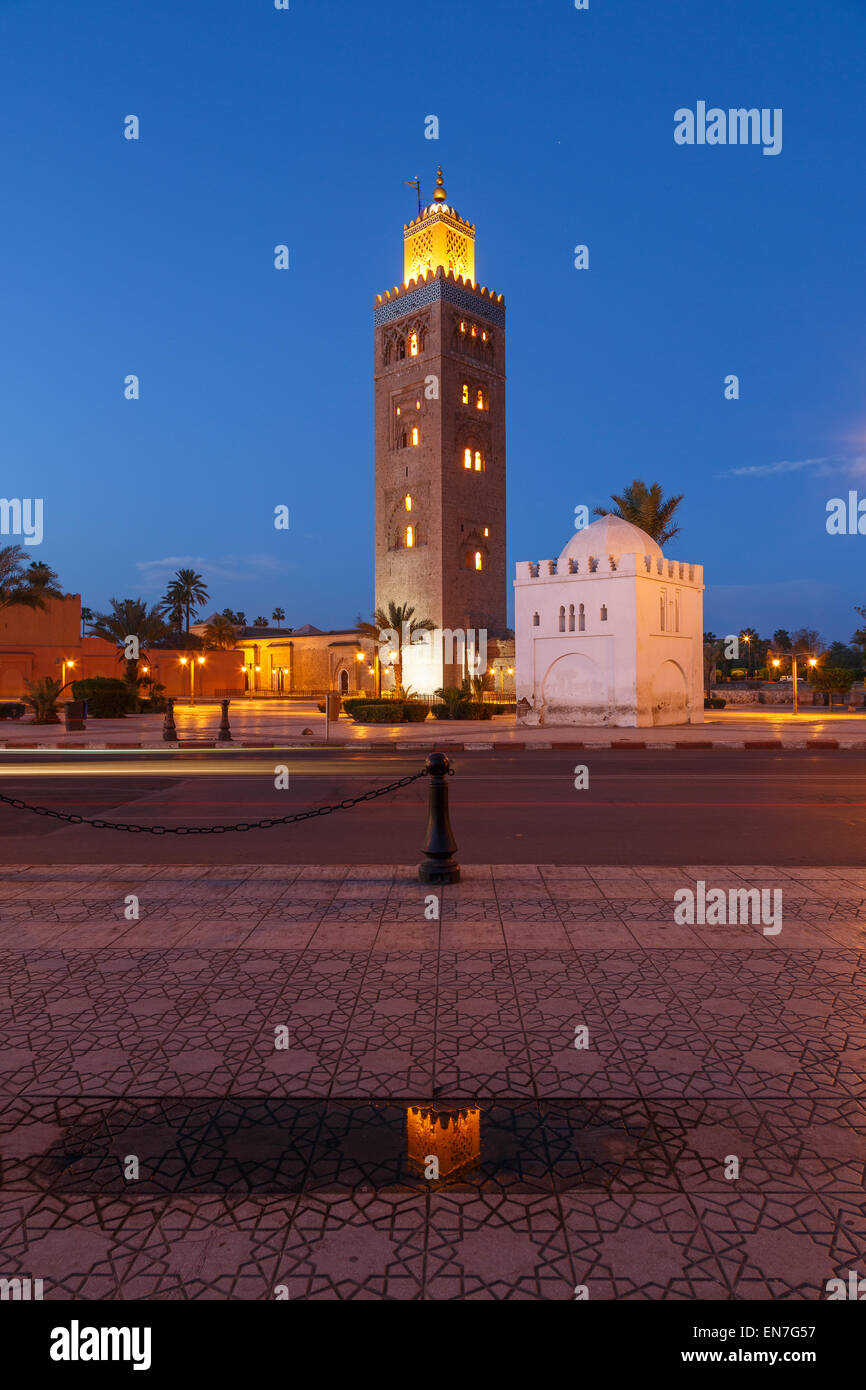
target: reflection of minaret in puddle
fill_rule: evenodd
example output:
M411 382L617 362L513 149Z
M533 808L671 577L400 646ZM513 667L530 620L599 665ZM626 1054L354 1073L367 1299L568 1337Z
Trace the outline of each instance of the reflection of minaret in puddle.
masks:
M480 1162L480 1107L476 1105L452 1106L432 1102L407 1106L408 1159L410 1170L429 1179L454 1178L478 1166Z

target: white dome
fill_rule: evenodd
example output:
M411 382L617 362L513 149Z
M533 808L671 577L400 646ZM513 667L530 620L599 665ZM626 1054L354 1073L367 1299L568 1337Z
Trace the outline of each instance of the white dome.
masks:
M612 556L616 559L623 554L637 554L663 558L662 548L645 531L633 524L615 515L607 514L574 533L560 554L559 561L587 559L591 556L598 557Z

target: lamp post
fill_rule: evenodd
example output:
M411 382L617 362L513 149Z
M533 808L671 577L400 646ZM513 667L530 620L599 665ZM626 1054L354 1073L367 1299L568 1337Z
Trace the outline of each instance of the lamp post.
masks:
M75 660L62 659L61 664L61 688L66 687L66 673L67 669L73 669L76 663Z
M791 654L792 670L792 712L795 717L798 712L798 677L797 654L793 652ZM806 658L808 667L812 668L817 665L817 659L813 657ZM779 668L781 663L780 658L774 658L771 663L775 668Z
M190 694L189 699L190 705L194 705L195 701L194 681L196 660L200 666L204 664L204 657L200 657L196 659L181 657L180 664L185 667L189 664L190 680Z

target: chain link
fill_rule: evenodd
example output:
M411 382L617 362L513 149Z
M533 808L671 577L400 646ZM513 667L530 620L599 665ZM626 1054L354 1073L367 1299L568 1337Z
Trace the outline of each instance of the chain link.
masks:
M252 823L242 822L231 825L219 825L198 827L146 825L107 821L99 818L89 819L74 813L68 813L41 806L33 806L19 799L0 794L0 802L15 808L74 824L83 824L96 828L136 833L192 835L229 833L271 828L312 819L341 810L348 809L362 802L371 801L411 784L428 774L425 767L421 772L406 776L383 787L373 789L353 798L346 798L338 804L325 806L277 818L268 818Z

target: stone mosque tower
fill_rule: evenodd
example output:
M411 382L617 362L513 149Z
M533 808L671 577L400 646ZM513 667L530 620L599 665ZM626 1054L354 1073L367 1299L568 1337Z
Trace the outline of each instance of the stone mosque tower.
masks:
M432 200L404 230L404 280L375 299L375 605L387 610L388 602L413 604L416 618L430 618L438 630L484 630L488 641L506 633L505 299L475 282L475 227L462 219L448 201L440 166ZM459 684L468 669L458 647L438 639L404 655L404 683L425 694L442 685Z

